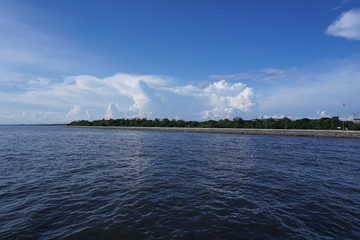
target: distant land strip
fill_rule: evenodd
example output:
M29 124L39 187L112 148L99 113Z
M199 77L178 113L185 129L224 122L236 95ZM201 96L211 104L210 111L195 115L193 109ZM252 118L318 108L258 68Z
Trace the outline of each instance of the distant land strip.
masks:
M360 131L342 130L310 130L288 129L255 129L233 128L191 128L169 127L130 127L108 126L70 126L68 127L85 128L107 129L130 130L155 131L181 132L206 133L215 133L232 134L255 135L266 135L283 136L306 137L311 137L334 138L345 138L360 139Z

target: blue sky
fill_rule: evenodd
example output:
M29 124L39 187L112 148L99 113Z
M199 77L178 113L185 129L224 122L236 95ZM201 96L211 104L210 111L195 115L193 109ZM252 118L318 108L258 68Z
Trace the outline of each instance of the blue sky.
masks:
M340 116L343 120L360 116L360 0L302 0L252 0L162 1L158 0L136 1L64 0L60 1L40 0L0 0L0 124L15 123L62 123L82 119L94 119L126 117L169 118L200 120L239 117L246 119L266 117L315 118L330 116Z

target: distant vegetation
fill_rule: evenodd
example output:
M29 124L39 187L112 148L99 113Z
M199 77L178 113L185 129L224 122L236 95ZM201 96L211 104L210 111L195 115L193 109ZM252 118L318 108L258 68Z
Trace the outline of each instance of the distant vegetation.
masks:
M350 121L342 121L337 117L314 119L305 118L296 120L292 120L288 118L278 119L271 119L273 118L266 119L244 120L238 117L231 120L227 119L222 119L217 121L213 120L201 121L189 121L170 119L167 118L150 120L145 118L123 119L98 120L92 121L83 120L79 121L74 121L69 124L71 126L113 126L146 127L176 127L199 128L248 128L271 129L305 129L328 130L344 129L353 130L360 130L360 124L356 124Z

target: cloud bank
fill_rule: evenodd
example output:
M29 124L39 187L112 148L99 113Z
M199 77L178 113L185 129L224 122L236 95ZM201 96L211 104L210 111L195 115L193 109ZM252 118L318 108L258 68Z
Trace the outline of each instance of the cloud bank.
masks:
M250 87L241 82L230 82L226 80L217 80L204 85L187 84L178 86L173 78L156 75L141 75L121 73L102 78L89 75L81 75L64 77L61 82L56 82L43 78L18 83L17 91L8 91L2 87L0 91L0 100L2 104L0 111L0 123L64 123L76 120L85 119L89 120L119 118L172 118L190 120L199 120L241 117L245 119L273 117L279 118L284 116L294 119L306 117L312 118L328 116L339 116L345 119L359 116L360 107L358 103L358 97L360 93L360 55L355 55L340 61L329 62L324 65L316 67L317 71L304 69L295 76L288 79L279 78L257 85Z
M157 118L210 119L229 118L250 112L255 104L253 99L254 95L253 89L242 83L229 83L224 80L214 82L204 87L194 85L172 86L172 79L166 76L142 75L119 73L109 77L101 78L88 75L84 75L65 77L61 83L52 83L43 79L36 81L29 81L22 86L22 92L11 93L7 92L1 93L0 100L8 106L7 110L2 111L0 119L3 123L30 122L66 122L83 119L91 120L95 119L126 118ZM11 106L20 106L26 105L23 111L13 111Z
M354 9L349 11L348 11L339 16L338 19L329 26L326 31L327 34L333 36L343 37L350 40L360 40L360 10L358 9Z

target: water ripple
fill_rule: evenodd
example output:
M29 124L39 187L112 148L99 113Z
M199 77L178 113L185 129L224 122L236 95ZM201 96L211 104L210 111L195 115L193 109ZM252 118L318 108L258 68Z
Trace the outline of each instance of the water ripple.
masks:
M359 210L360 202L360 162L358 151L360 144L359 140L209 134L78 129L59 127L39 127L19 126L15 127L0 127L0 168L3 172L0 176L0 239L298 239L358 239L360 226Z

